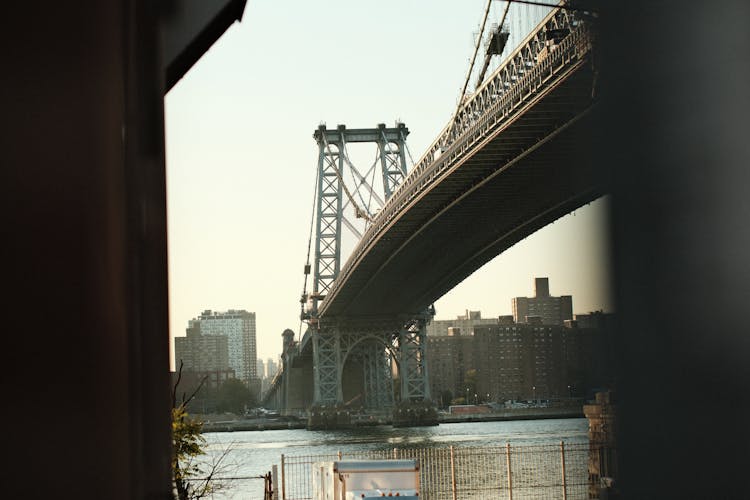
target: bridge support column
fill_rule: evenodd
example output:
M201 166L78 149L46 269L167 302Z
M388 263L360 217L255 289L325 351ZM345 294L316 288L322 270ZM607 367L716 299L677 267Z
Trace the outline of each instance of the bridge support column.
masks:
M425 353L426 341L426 318L420 317L407 324L400 332L399 341L401 364L401 400L407 402L431 400Z
M365 407L369 409L383 409L392 408L394 403L392 377L390 363L390 359L384 346L378 343L373 342L364 348L362 356L363 363L364 377Z
M339 375L341 363L341 345L340 332L337 327L323 330L315 328L312 332L314 369L314 405L324 406L335 405L342 402L343 397Z
M437 410L432 400L430 392L428 371L425 352L426 348L426 321L435 313L431 309L403 326L399 334L399 350L400 364L399 368L401 395L400 402L393 410L393 427L399 427L433 425L438 425Z
M342 353L342 333L338 326L333 327L317 328L312 329L313 361L313 384L314 398L312 407L309 415L307 428L312 430L317 429L344 428L351 426L351 415L349 410L343 407L343 393L341 381Z
M383 414L383 410L389 411L394 406L393 385L391 362L396 351L394 344L395 333L393 329L373 325L367 326L332 325L317 329L312 332L314 397L308 421L308 429L344 428L352 426L352 415L362 410L368 415L387 420L389 415Z
M384 192L386 200L390 197L406 176L407 172L405 150L405 145L406 135L408 132L404 124L400 123L395 130L389 129L390 134L386 135L386 129L384 124L378 125L378 138L377 140L382 171ZM389 137L393 132L397 132L397 138Z

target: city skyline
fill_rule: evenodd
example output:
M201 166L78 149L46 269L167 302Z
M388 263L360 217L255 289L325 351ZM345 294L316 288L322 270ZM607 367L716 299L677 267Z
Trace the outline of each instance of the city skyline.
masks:
M430 4L441 16L426 16L423 6L390 1L376 7L336 1L324 9L304 4L293 9L281 5L249 4L243 22L234 24L165 97L170 308L170 337L183 336L189 320L204 310L248 309L257 313L258 358L277 357L281 350L281 333L286 327L300 334L299 307L308 242L318 149L311 135L321 121L331 127L341 123L353 128L404 122L410 131L407 146L416 161L449 119L462 86L484 4L481 0L455 4L445 1ZM487 317L509 314L511 297L531 294L534 276L548 276L553 284L552 293L574 295L574 313L614 309L609 293L606 216L607 199L600 199L553 223L506 251L436 302L437 319L456 317L467 309L480 310ZM532 15L534 7L514 5L510 15L512 37L519 37L521 21L513 12ZM318 46L338 46L335 60L345 61L344 70L330 70L331 55L319 56ZM292 24L294 28L279 36L276 26ZM353 246L351 239L343 243L344 255ZM386 69L375 63L386 57Z
M573 315L590 313L595 311L614 312L615 308L609 285L606 265L598 270L600 281L594 282L598 289L594 291L573 287L579 292L574 292L557 282L567 280L567 284L574 283L576 274L572 268L566 269L560 266L565 261L574 262L573 254L577 251L583 251L585 256L596 256L600 264L607 261L605 241L591 248L566 248L562 251L544 258L545 242L558 240L559 233L576 226L576 221L569 220L578 217L584 218L590 223L602 223L601 218L607 207L584 208L561 219L530 236L494 259L437 301L435 320L451 320L470 311L479 311L484 319L512 314L512 300L525 295L534 296L535 279L543 276L553 282L550 288L550 295L572 295ZM281 332L276 336L262 335L261 327L257 327L257 360L278 359L281 353ZM486 289L497 275L505 273L519 289L508 287L495 297L480 297L472 293L472 288ZM538 268L557 269L557 273L532 273L525 277L524 272L535 265L520 266L528 252L533 252L537 258L543 258L542 262L536 262ZM606 198L595 201L592 205L605 205L609 202ZM264 324L256 311L256 324ZM463 301L476 299L470 304ZM305 327L303 323L302 334Z

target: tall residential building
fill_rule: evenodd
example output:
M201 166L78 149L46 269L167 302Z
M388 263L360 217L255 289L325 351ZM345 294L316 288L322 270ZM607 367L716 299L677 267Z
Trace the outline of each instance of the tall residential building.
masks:
M459 315L456 319L446 320L433 320L429 322L426 328L428 337L441 336L445 336L449 335L449 328L456 328L460 329L461 335L473 335L474 327L478 325L491 325L499 323L497 318L481 318L481 311L474 311L466 310L465 315Z
M512 310L515 323L533 323L541 321L541 324L548 325L564 325L566 320L573 320L572 305L572 296L568 295L557 297L551 296L549 292L549 281L547 277L535 278L535 297L517 297L512 299Z
M516 297L512 301L513 315L500 316L491 320L482 320L479 311L470 311L454 320L434 322L433 335L428 334L426 347L432 393L438 404L444 404L448 392L452 398L476 395L476 400L501 402L507 400L556 399L591 396L597 388L611 385L614 357L611 340L614 329L614 316L600 311L572 316L572 296L554 297L550 295L548 278L535 278L535 298Z
M256 364L256 371L258 378L262 379L266 377L266 373L264 361L262 359L258 358Z
M473 336L460 335L459 331L456 329L451 331L452 335L427 336L426 355L429 365L430 384L433 397L442 407L451 403L451 399L465 396L467 371L474 368L473 351Z
M477 374L477 391L486 398L495 401L544 398L560 398L568 395L564 389L568 383L564 368L562 344L563 340L563 327L555 325L527 324L506 324L502 325L477 327L475 334L473 349L474 354L473 359Z
M178 368L182 362L183 371L202 372L224 371L229 369L229 355L228 338L224 335L205 336L201 334L200 324L193 324L186 329L186 337L175 337L175 363Z
M256 323L256 314L245 310L230 310L223 312L206 310L197 318L190 320L189 327L199 325L202 336L226 336L228 340L229 358L229 365L235 372L237 378L247 383L257 378Z
M197 389L199 382L205 378L204 382L207 387L217 387L226 380L235 377L235 372L229 365L229 354L228 339L226 335L201 336L200 324L194 324L186 329L186 337L175 337L175 360L177 369L181 369L180 379L182 388L186 388L187 393Z
M598 326L579 327L575 322L568 322L566 326L521 323L517 324L508 318L496 325L478 325L473 336L454 335L427 338L427 357L429 365L431 390L437 403L446 404L445 397L441 402L441 395L449 391L452 397L472 396L466 389L476 392L478 400L501 402L508 400L561 399L572 397L590 397L597 388L606 387L611 383L614 354L611 349L612 327L612 316L608 315Z

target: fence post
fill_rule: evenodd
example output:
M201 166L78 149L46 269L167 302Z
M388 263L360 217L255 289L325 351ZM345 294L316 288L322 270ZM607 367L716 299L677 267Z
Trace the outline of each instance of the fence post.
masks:
M264 480L264 497L263 495L264 500L274 500L274 477L272 471L270 471L263 476Z
M562 440L560 443L561 456L562 476L563 500L567 500L566 472L565 452L564 443Z
M453 444L450 447L450 457L451 473L452 495L452 500L456 500L457 496L457 492L455 472L454 449Z
M272 467L272 500L279 500L278 495L278 468L275 463Z
M281 454L281 485L282 499L280 500L286 500L285 487L285 459L284 454Z
M506 443L506 461L507 465L508 487L508 499L511 500L513 499L512 489L511 454L511 450L510 443Z

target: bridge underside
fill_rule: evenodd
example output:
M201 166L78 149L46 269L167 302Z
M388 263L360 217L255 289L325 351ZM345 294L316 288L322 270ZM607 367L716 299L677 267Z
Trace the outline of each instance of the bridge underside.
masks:
M444 174L445 178L411 202L411 206L392 222L386 233L364 256L332 302L324 305L326 316L368 317L374 314L402 319L425 308L490 260L529 235L573 210L601 196L605 191L604 169L598 168L591 161L590 129L596 109L593 105L594 78L590 59L579 61L558 85L527 104L515 119L494 131L483 144Z
M390 360L382 343L367 341L359 343L356 349L351 349L341 367L341 378L334 380L334 397L328 401L329 405L348 410L364 410L369 415L385 412L389 415L394 403L394 394L390 369ZM303 356L286 359L282 375L276 386L272 387L264 397L263 406L281 411L287 415L305 415L314 402L314 372L312 356ZM341 399L336 398L339 386L341 390Z

